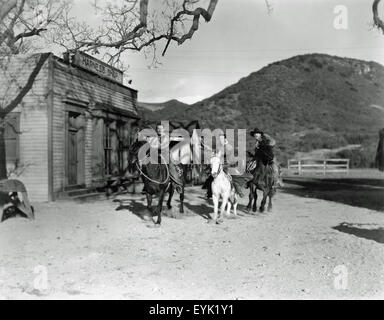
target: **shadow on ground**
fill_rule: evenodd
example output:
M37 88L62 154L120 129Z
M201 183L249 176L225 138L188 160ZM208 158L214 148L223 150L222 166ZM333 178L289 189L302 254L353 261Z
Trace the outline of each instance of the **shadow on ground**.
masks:
M379 211L384 211L384 186L382 189L381 186L382 180L368 179L309 179L302 178L298 179L290 179L284 180L286 186L280 191L302 197L314 198L332 201L358 207L361 207Z
M205 204L201 204L195 205L185 202L184 204L186 208L187 208L191 211L207 220L211 219L211 214L213 210L214 209Z
M135 200L124 201L115 199L113 202L119 203L119 206L115 209L116 211L127 210L131 212L138 217L143 220L147 221L151 219L152 218L152 214L142 202Z
M358 237L366 239L375 241L379 243L384 243L384 229L382 228L370 229L362 228L352 224L346 223L341 223L340 225L333 227L333 229L341 232L354 235Z
M201 216L206 219L210 219L209 214L207 215L210 211L209 207L206 207L204 204L200 205L192 205L184 202L184 213L180 213L180 202L176 200L173 204L171 208L167 208L167 204L163 204L162 216L165 217L179 219L188 217L196 214ZM126 210L130 212L138 217L142 220L147 221L153 220L157 215L153 210L157 204L156 200L153 204L152 211L150 211L142 200L128 199L120 200L122 199L116 199L112 201L119 204L114 211L119 211Z

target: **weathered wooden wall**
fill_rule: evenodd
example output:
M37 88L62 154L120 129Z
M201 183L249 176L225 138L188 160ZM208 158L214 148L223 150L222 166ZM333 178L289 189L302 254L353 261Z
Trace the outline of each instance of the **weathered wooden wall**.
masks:
M65 176L65 127L64 122L66 109L70 104L72 108L77 108L79 112L83 111L87 120L85 128L85 165L84 182L87 187L98 186L103 179L104 162L103 135L103 120L96 114L88 111L98 104L103 104L119 108L136 114L136 91L130 89L103 79L72 66L70 66L57 59L54 63L53 82L54 99L53 106L53 125L52 129L53 135L53 193L61 193L66 185Z
M48 201L48 125L47 104L48 82L48 68L49 60L44 65L36 79L31 89L22 100L22 102L13 112L20 112L20 120L19 151L20 159L17 170L13 170L15 163L7 163L7 169L14 171L10 178L20 179L26 186L32 201ZM33 69L36 65L37 57L32 55L13 56L10 60L2 60L0 63L0 106L5 107L20 91L20 87L24 86Z
M136 91L118 84L105 80L78 68L68 65L52 54L41 70L29 93L24 98L21 104L13 111L20 112L20 144L19 148L20 160L18 164L19 170L16 170L12 177L17 178L25 183L30 194L31 201L45 201L52 200L61 193L66 185L66 112L73 111L81 113L82 122L81 137L84 141L83 164L82 180L87 187L96 186L103 180L104 161L103 136L103 119L89 111L97 104L102 104L122 109L137 115L136 103L137 95ZM8 61L0 61L0 107L7 105L16 95L20 87L25 84L36 63L38 57L30 55L14 57ZM13 167L15 163L7 163L8 169Z

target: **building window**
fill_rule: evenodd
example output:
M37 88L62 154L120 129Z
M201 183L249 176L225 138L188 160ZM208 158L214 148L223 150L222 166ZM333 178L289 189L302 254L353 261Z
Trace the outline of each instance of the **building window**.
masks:
M5 139L6 157L6 161L15 163L19 161L19 146L20 124L20 113L12 113L8 114L5 120Z

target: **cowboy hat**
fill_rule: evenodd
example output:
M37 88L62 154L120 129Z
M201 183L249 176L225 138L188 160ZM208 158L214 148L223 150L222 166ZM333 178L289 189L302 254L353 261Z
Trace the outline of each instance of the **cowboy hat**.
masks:
M263 131L256 127L256 129L255 127L252 131L251 129L250 135L253 136L257 133L263 134Z

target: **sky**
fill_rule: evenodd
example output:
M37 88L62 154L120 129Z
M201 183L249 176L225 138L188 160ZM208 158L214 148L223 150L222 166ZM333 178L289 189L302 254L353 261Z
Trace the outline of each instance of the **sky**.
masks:
M166 56L159 58L161 65L154 69L148 69L152 59L145 58L144 53L130 53L124 56L124 62L130 66L125 75L132 80L132 87L138 90L139 101L148 102L162 102L172 99L177 99L186 103L194 103L210 96L250 74L275 61L286 59L299 54L312 53L322 53L379 62L384 65L384 35L372 27L372 0L269 0L273 12L268 12L265 0L219 0L212 19L209 23L202 22L199 29L192 39L181 46L173 45L168 49ZM78 9L86 19L92 19L92 10L84 10L91 0L74 0ZM343 6L347 11L339 11L338 6ZM334 26L340 17L346 18ZM161 43L158 49L162 50Z

